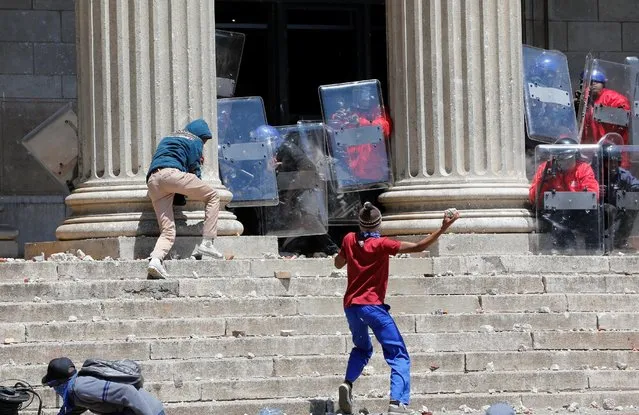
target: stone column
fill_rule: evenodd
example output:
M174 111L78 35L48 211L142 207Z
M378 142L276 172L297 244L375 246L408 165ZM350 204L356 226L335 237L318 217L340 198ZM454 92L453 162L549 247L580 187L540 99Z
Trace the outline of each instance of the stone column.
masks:
M206 0L132 1L83 0L76 2L79 128L80 146L79 183L76 190L65 200L73 215L57 229L56 235L59 240L70 240L124 236L157 235L159 231L147 193L145 178L154 151L161 137L185 126L188 121L201 117L206 119L214 133L212 138L205 146L205 163L202 176L219 190L222 208L231 200L231 193L223 187L219 179L217 161L215 43L214 2ZM201 226L192 226L203 220L203 205L194 201L183 209L184 217L178 220L178 235L201 236ZM242 226L230 212L221 210L219 220L219 235L237 235L243 231Z
M387 209L384 219L384 234L394 235L430 232L440 227L443 209L456 206L462 213L462 218L455 225L454 231L466 233L525 233L534 230L531 214L525 207L528 191L528 183L525 174L521 65L521 6L519 0L398 0L386 2L387 22L390 108L394 122L394 134L391 140L395 175L394 187L379 197Z

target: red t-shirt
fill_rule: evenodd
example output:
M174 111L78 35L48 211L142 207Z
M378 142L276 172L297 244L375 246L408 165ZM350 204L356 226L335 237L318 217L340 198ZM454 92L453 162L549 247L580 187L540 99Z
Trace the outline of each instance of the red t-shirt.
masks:
M365 305L380 305L384 303L389 274L389 256L397 254L400 248L400 242L385 237L365 239L363 248L359 245L356 233L351 232L344 237L340 253L347 261L348 284L344 297L344 308L354 304Z

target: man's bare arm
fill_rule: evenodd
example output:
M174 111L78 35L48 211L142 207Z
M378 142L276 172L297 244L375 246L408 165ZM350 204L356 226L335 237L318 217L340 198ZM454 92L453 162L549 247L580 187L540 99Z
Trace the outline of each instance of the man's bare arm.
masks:
M459 212L455 210L451 216L446 212L440 229L423 239L416 243L401 241L400 246L398 253L409 253L422 252L439 238L460 216Z
M341 255L341 253L339 253L335 256L334 261L334 263L335 267L339 269L343 268L346 264L347 263L346 258Z

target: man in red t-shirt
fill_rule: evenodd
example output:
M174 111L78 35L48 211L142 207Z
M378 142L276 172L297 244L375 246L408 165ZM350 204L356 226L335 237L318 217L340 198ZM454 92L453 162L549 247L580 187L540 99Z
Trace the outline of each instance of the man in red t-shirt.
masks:
M360 233L349 233L344 237L341 249L334 261L337 268L342 268L347 265L348 284L344 297L344 308L354 344L348 363L344 382L339 386L339 406L342 413L348 414L352 412L352 384L361 374L373 353L373 348L368 332L370 327L382 347L384 356L391 369L389 415L414 413L407 408L410 396L410 360L406 347L399 330L389 312L390 307L384 303L389 275L389 256L400 253L421 252L438 239L459 217L459 213L454 209L446 210L441 228L427 237L416 243L393 240L380 235L382 217L380 211L369 202L365 202L359 214Z

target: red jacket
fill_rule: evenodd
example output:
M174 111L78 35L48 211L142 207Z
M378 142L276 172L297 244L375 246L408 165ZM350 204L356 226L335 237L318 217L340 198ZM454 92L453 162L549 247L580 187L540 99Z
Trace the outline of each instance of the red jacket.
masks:
M611 124L599 122L595 120L593 114L595 106L600 105L605 107L622 108L626 110L630 110L630 104L628 99L623 95L614 90L610 89L604 88L599 95L592 106L589 106L584 117L584 127L581 140L581 144L597 144L600 139L606 134L612 132L620 134L623 140L623 145L628 145L629 141L628 132L628 128ZM623 152L621 166L628 169L631 165L628 154Z
M553 190L560 191L581 192L585 189L590 192L594 192L599 196L599 184L596 179L592 168L588 162L578 161L574 169L567 172L557 173L555 177L548 175L539 193L542 197L544 192ZM550 167L548 162L544 162L538 168L532 181L529 191L529 200L534 206L538 187L546 169Z

